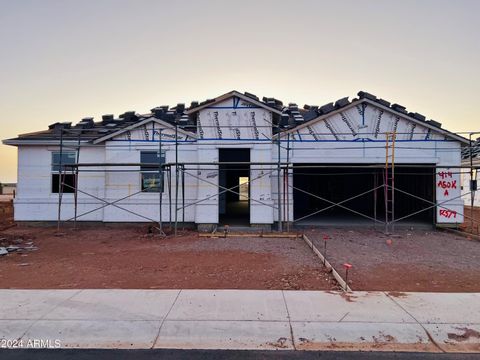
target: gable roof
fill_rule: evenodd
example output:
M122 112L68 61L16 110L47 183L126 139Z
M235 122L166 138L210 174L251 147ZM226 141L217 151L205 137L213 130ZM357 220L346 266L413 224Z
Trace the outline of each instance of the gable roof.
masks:
M93 141L93 144L97 144L108 140L112 138L122 134L140 127L148 123L154 122L160 125L175 131L175 126L171 125L171 124L161 120L157 119L153 117L148 117L127 127L120 129L117 131L108 134L102 137L98 138ZM182 134L188 137L197 138L197 134L178 128L178 133Z
M341 99L334 104L330 103L319 108L318 115L317 117L313 117L307 121L304 122L281 133L281 137L289 133L295 132L311 125L317 123L351 108L355 107L363 103L372 105L401 117L407 120L437 132L451 138L464 144L469 144L469 140L461 136L439 127L442 125L434 120L426 120L423 115L416 113L407 113L402 105L395 104L389 106L390 103L384 100L376 101L372 98L373 95L366 93L368 97L364 96L360 96L360 99L355 99L350 103L347 98ZM358 94L362 95L362 91Z
M394 113L408 120L426 127L451 138L464 144L470 143L467 139L440 127L441 124L433 120L426 120L425 116L415 112L407 112L406 108L398 104L393 104L361 90L357 97L351 101L346 97L322 106L306 105L300 109L294 102L284 106L282 101L269 97L263 97L262 101L255 95L247 92L243 94L234 90L215 98L207 100L201 103L193 102L187 109L184 104L178 104L173 107L161 106L151 109L151 113L142 115L129 111L116 118L112 115L103 115L101 122L94 122L93 118L85 118L73 126L71 122L58 122L50 125L48 130L19 135L18 138L3 140L3 143L8 145L37 144L58 144L62 135L64 142L100 142L134 128L146 120L159 120L162 125L178 126L179 131L191 137L196 138L196 113L203 109L235 96L243 100L270 111L276 115L273 126L273 133L280 131L286 134L292 131L297 130L354 106L358 106L362 102L371 104Z
M362 91L357 94L360 98L355 98L350 102L347 96L334 102L329 103L320 107L305 105L303 110L299 110L303 118L303 122L296 122L295 126L288 126L281 134L288 134L306 127L340 113L353 107L364 103L372 105L392 113L414 123L435 131L462 143L467 144L470 142L466 138L442 128L439 122L432 120L426 120L426 117L416 112L407 112L405 107L396 103L392 104L386 100L378 98L375 95Z
M58 145L62 136L64 143L81 141L80 142L85 143L92 142L123 130L140 123L147 119L155 119L161 121L164 125L168 124L173 127L176 122L178 124L179 130L186 131L190 137L196 137L195 132L188 131L195 128L194 122L188 117L184 116L184 110L177 109L180 104L175 107L162 106L152 109L151 113L142 115L138 114L133 111L129 111L122 114L117 118L110 114L102 116L102 120L98 122L94 122L93 118L85 118L73 126L71 122L59 122L51 124L47 130L18 135L17 138L2 140L5 145L25 145L49 144Z
M282 114L282 110L279 109L264 102L260 101L258 97L254 94L248 93L243 94L235 90L233 90L224 94L213 99L209 99L201 103L196 106L188 108L185 114L189 115L197 112L205 108L221 102L235 96L243 100L265 109L273 112L280 115Z

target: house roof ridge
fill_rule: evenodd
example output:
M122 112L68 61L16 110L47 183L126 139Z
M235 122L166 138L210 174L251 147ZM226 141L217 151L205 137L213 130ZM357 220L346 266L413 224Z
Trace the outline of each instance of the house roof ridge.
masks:
M278 125L285 130L292 130L318 120L332 113L361 102L369 102L390 110L406 118L422 123L431 128L436 128L462 139L463 143L468 140L443 128L440 122L430 119L417 112L407 111L406 107L396 103L392 103L366 91L359 91L356 98L343 97L335 101L331 101L321 106L315 105L305 105L300 109L296 103L289 103L285 106L283 101L272 97L261 97L249 92L241 92L235 89L218 96L202 101L192 101L188 107L183 103L179 103L175 106L163 105L152 108L149 113L142 114L129 110L116 117L112 114L103 115L101 120L97 121L92 117L84 117L74 125L70 122L57 122L49 125L49 129L21 134L11 140L21 141L25 139L51 140L56 138L61 130L65 139L77 139L80 133L82 138L91 141L103 138L142 121L148 118L154 118L173 125L177 124L181 129L195 135L196 123L191 115L211 104L219 102L234 96L244 99L273 112L280 116Z

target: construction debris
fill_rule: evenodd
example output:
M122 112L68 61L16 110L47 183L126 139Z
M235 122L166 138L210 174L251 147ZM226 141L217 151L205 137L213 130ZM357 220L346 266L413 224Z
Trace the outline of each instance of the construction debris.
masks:
M18 238L10 239L3 237L0 240L0 256L4 256L11 253L24 254L27 252L35 251L38 250L38 247L34 245L32 241L29 241L23 244L24 239Z

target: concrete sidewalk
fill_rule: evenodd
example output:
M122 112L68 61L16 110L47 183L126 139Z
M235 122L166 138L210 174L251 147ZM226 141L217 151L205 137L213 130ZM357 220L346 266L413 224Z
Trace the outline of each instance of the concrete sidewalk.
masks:
M159 348L214 349L379 350L385 351L480 352L480 293L460 293L456 294L357 292L348 295L338 292L308 291L198 290L0 290L0 340L0 344L21 347L50 347L109 348Z

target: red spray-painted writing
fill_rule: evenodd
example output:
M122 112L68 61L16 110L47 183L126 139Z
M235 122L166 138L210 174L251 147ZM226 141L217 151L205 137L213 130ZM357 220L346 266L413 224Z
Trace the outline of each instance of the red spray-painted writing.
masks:
M438 175L442 180L437 181L437 187L443 189L444 191L444 196L449 196L449 189L457 189L457 180L452 180L453 176L452 172L448 171L442 171L438 173Z
M448 218L449 219L453 217L454 218L456 218L457 214L457 212L452 210L444 209L440 209L439 214L442 217Z
M443 179L447 178L451 178L453 177L453 173L450 171L442 171L438 173L438 176L442 178Z

